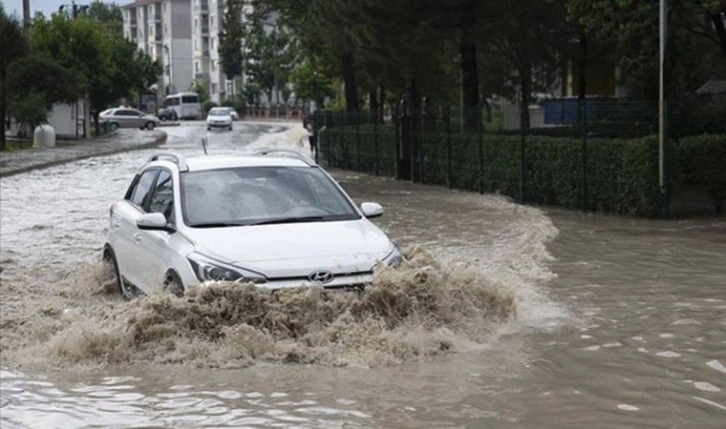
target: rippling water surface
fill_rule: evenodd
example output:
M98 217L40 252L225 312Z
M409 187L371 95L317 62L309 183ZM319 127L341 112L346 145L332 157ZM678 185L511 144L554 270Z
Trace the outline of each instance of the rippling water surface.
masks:
M501 197L457 192L334 170L334 175L357 201L381 201L387 212L378 224L403 245L422 245L440 264L427 284L438 299L448 297L434 279L462 279L466 272L496 297L513 296L514 312L499 320L483 318L486 336L465 335L461 322L475 317L461 305L447 310L445 324L421 330L370 325L370 337L362 330L360 343L318 342L314 351L326 358L310 364L299 358L288 362L269 351L277 347L301 347L288 339L254 351L249 336L238 337L247 359L226 369L220 359L231 343L183 342L173 336L151 341L127 356L107 346L127 334L128 318L142 307L142 303L125 303L107 290L97 260L102 247L109 205L123 194L135 170L153 150L92 159L0 180L1 247L0 322L1 370L0 421L3 428L148 427L472 427L535 428L690 427L725 428L726 414L726 223L722 220L677 221L667 222L623 220L518 206ZM262 144L296 144L301 133L273 125L240 124L233 133L210 133L210 152L234 153ZM201 154L200 138L207 134L201 123L170 128L166 148L189 154ZM433 335L452 340L438 353L427 353Z

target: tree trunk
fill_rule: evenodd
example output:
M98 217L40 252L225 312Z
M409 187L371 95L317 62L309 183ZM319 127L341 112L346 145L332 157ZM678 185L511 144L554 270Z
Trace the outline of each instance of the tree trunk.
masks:
M0 96L0 119L2 122L2 129L0 135L0 151L5 150L6 144L6 136L5 136L7 121L6 122L7 110L7 98L6 77L4 72L1 77L2 92Z
M460 25L460 33L461 79L462 102L464 121L464 129L475 130L479 127L479 100L480 102L476 52L476 44L474 35L472 34L476 23L473 8L473 0L468 0L462 10Z
M482 103L486 110L487 118L487 122L490 123L492 122L492 110L491 105L486 99L482 99Z
M341 58L343 79L345 88L346 106L346 110L349 112L354 112L358 111L359 105L355 72L354 65L354 58L351 51L343 51Z
M520 100L520 127L523 132L526 132L530 127L529 105L531 100L531 66L528 61L525 66L521 67L520 74L521 95Z
M96 136L99 136L100 134L100 127L99 118L100 112L93 111L92 114L93 117L96 134Z
M376 123L378 120L378 116L379 102L378 98L377 89L375 88L369 91L369 95L370 113L371 123Z
M587 84L586 79L587 53L588 42L583 30L580 28L579 43L580 51L578 57L578 124L582 130L586 123L586 106Z
M726 55L726 30L724 26L724 22L722 18L720 13L715 13L711 15L711 19L719 39L722 51L725 57Z

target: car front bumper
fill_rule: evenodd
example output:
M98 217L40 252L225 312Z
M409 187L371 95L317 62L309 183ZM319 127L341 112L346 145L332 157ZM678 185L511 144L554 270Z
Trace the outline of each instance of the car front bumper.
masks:
M289 279L269 279L263 283L255 283L255 286L262 289L274 290L298 288L299 287L311 287L322 288L326 290L360 290L372 283L373 279L372 273L360 273L349 275L338 275L332 281L325 283L314 282L303 278ZM215 283L212 281L202 282L201 285L210 284ZM245 283L243 280L238 283Z
M208 127L217 128L227 128L231 126L232 126L232 123L231 122L221 123L216 122L214 123L208 122L207 125Z

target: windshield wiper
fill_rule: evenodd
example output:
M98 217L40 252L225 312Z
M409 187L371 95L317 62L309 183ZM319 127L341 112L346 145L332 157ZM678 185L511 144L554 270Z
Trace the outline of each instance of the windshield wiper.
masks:
M200 228L218 228L222 227L245 226L250 224L241 222L200 222L198 223L194 223L190 224L191 227Z
M248 225L266 225L273 224L296 223L322 221L328 218L325 216L303 216L299 217L293 217L264 220L256 222L249 223Z

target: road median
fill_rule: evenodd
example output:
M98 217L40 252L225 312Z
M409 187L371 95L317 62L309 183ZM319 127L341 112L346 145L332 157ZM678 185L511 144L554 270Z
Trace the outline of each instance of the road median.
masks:
M4 153L0 153L0 177L6 177L26 172L50 167L89 158L109 155L122 152L151 148L163 144L167 138L166 132L160 130L146 131L131 129L122 129L112 135L98 138L78 144L48 148L37 148Z

